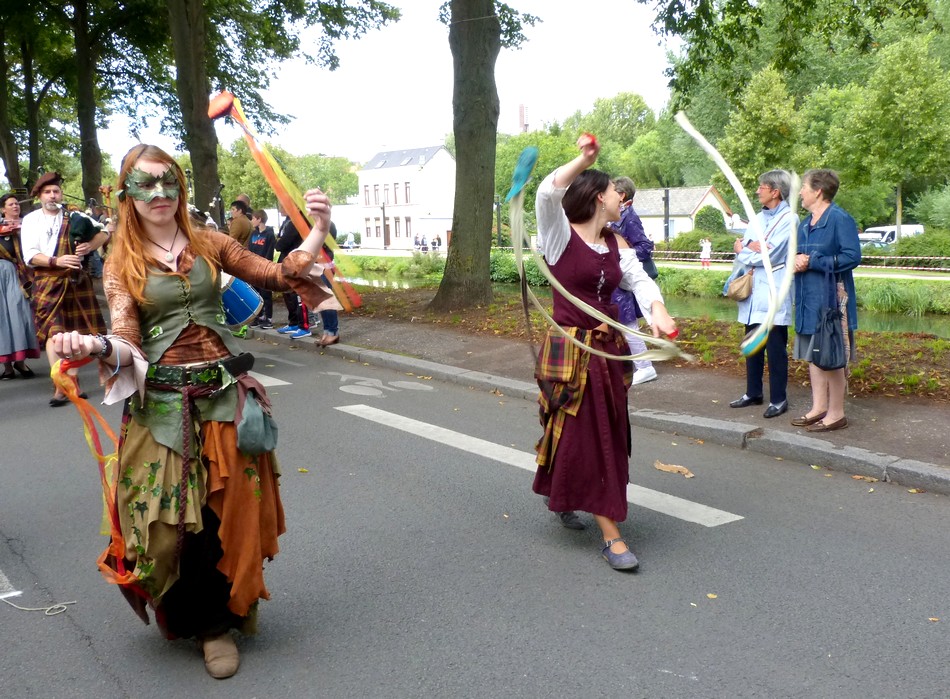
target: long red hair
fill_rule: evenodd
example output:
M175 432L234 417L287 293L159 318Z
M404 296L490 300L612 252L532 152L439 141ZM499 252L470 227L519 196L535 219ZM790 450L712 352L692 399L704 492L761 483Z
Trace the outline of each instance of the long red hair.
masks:
M113 240L108 262L122 284L138 303L145 303L144 290L153 256L146 252L147 236L131 197L122 196L118 204L118 225ZM183 172L171 156L157 146L142 144L132 148L123 159L118 178L118 191L124 190L126 178L140 159L169 165L175 173L180 192L175 218L176 222L196 256L203 257L209 264L214 279L217 279L219 261L216 251L206 237L197 232L191 223L187 208L187 186ZM182 277L187 284L189 280L180 272L157 272ZM153 265L151 273L156 273Z

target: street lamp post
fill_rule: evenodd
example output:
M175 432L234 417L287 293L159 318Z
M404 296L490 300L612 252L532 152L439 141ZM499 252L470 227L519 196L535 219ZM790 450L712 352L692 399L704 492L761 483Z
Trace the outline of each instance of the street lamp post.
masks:
M501 248L502 242L502 230L501 207L501 200L500 196L496 194L495 197L495 203L497 223L497 246Z

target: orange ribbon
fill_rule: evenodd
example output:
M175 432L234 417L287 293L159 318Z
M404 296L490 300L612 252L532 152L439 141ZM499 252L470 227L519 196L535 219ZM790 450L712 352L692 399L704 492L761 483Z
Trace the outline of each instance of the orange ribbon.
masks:
M109 582L121 585L131 585L138 582L131 571L126 570L124 560L125 546L116 506L116 493L118 480L117 467L117 437L101 414L85 399L80 398L78 383L75 377L66 372L71 369L77 368L91 362L91 357L78 360L60 360L52 368L50 374L55 386L76 406L82 420L85 438L90 451L97 462L103 493L104 510L101 534L110 535L110 543L97 562L100 572ZM114 451L105 455L97 423L112 443Z
M283 208L303 238L309 235L311 228L311 223L303 213L307 208L303 195L297 186L288 177L272 154L264 148L256 132L247 121L238 98L228 91L223 91L210 100L208 114L212 120L229 115L241 127L252 155ZM331 261L322 249L318 255L318 260L329 267L326 276L334 294L345 310L350 311L361 306L362 302L359 295L347 281L336 279L330 267ZM340 250L335 241L328 236L326 243L332 250Z

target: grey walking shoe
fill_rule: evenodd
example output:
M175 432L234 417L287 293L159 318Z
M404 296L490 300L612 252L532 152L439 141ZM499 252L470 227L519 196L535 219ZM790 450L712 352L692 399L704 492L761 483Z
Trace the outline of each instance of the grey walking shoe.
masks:
M602 550L602 554L604 558L614 570L634 571L639 567L639 562L637 558L629 548L625 551L621 553L615 553L610 550L610 547L617 542L623 542L623 538L616 538L606 542Z
M584 530L587 526L582 522L574 511L568 511L566 512L560 512L556 513L564 527L573 530Z

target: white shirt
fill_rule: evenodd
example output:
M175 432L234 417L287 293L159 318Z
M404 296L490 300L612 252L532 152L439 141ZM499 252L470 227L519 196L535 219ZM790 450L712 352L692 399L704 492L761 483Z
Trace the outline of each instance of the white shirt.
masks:
M537 247L549 266L556 264L566 248L571 236L571 227L562 207L562 200L567 188L554 186L555 171L548 175L539 186L536 199L536 214L538 226ZM652 302L657 301L663 302L662 294L657 284L646 274L634 248L620 248L620 266L623 275L619 287L633 292L647 323L652 321ZM608 252L607 245L587 243L589 247L600 254Z
M62 208L54 217L48 215L40 209L27 214L22 220L20 236L24 260L32 267L31 260L38 254L49 256L54 256L57 248L59 233L63 223L63 212Z

